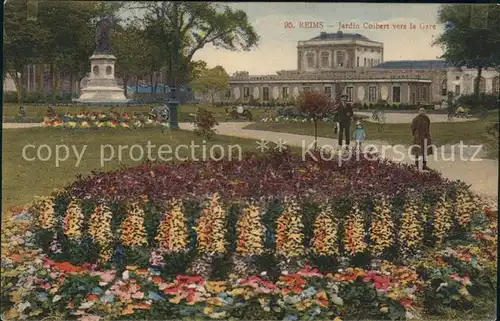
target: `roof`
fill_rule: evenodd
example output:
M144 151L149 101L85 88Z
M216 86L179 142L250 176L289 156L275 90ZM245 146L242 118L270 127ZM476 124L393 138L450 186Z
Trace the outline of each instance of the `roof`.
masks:
M380 64L374 68L393 69L441 69L446 67L446 62L443 60L401 60L397 61L387 61Z
M370 39L365 36L362 35L357 33L353 34L354 33L345 33L341 31L335 33L331 33L321 32L320 35L310 39L309 41L320 40L343 40L347 39L356 40L371 41Z

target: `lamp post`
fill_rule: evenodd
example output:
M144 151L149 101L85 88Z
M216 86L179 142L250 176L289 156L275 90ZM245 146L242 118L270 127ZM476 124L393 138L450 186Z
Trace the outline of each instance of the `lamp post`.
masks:
M177 99L177 79L179 71L179 55L180 45L179 32L178 28L175 28L172 50L174 60L173 69L176 71L172 73L171 77L172 81L170 85L171 94L167 102L167 105L169 109L169 117L170 115L169 124L171 129L178 129L179 127L177 117L177 111L180 103ZM178 20L178 4L174 2L175 17L176 23ZM177 26L177 24L174 25Z

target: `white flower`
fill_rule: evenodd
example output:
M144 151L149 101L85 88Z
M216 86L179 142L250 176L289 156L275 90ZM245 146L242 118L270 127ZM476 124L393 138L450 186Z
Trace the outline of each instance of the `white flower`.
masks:
M125 280L129 279L129 271L128 270L124 272L122 276L123 279Z
M437 289L436 292L439 292L442 287L448 287L448 283L444 282L446 283L441 283Z

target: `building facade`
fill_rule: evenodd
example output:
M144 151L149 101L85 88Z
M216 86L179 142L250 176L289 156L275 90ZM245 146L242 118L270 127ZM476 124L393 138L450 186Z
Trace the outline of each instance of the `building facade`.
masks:
M324 92L333 99L342 94L347 94L349 102L365 104L381 102L392 104L438 104L447 99L447 91L453 91L458 96L472 93L474 80L477 74L477 70L459 69L448 67L440 60L408 61L384 61L384 43L373 41L359 34L339 33L322 33L318 36L306 41L299 41L297 48L297 70L279 71L274 75L253 76L246 72L237 72L230 78L229 85L225 100L239 103L250 102L266 103L275 101L282 102L291 101L303 92L312 90ZM482 74L480 89L484 93L498 94L498 72L494 70L484 70Z

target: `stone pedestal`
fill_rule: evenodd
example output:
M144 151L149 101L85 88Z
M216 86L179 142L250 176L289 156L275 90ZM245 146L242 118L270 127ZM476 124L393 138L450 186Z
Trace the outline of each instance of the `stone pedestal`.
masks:
M80 98L73 100L80 103L99 104L121 104L130 102L132 100L126 98L124 94L124 90L117 85L115 77L115 63L117 59L114 55L106 53L95 53L89 58L91 65L91 70L88 81L87 86L81 90Z

